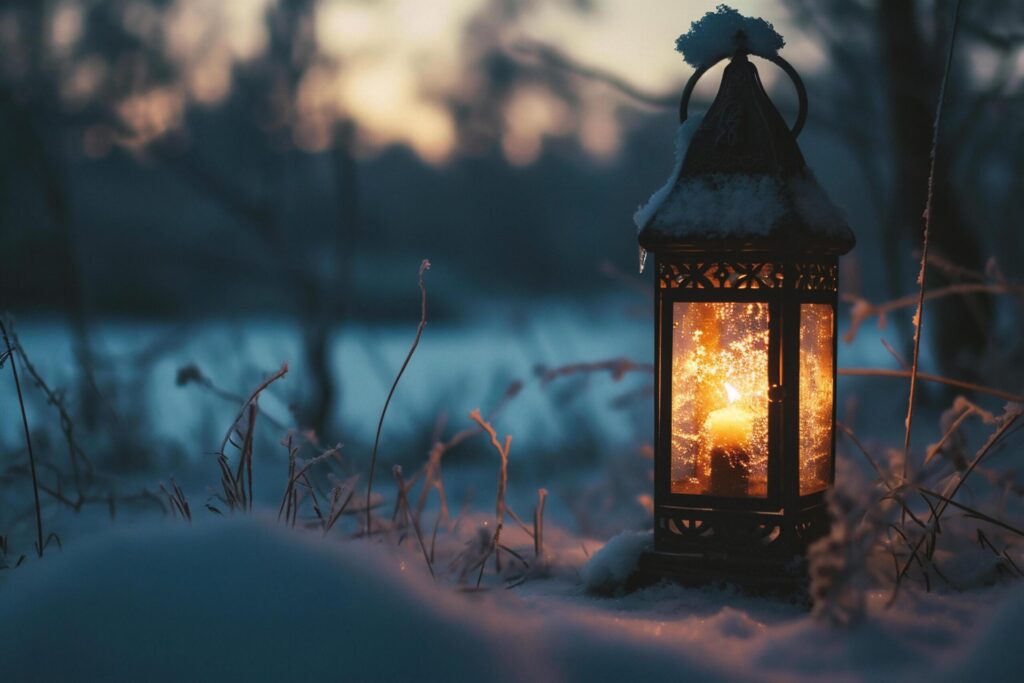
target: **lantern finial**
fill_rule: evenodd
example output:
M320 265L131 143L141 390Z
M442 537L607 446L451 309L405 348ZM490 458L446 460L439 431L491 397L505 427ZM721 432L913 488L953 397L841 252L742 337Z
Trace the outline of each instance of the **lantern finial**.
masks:
M761 18L744 16L734 9L725 5L719 5L714 12L709 12L692 24L688 32L679 36L676 42L676 50L682 54L686 62L698 70L705 70L739 50L768 59L776 56L785 43L781 35L776 31L771 23Z

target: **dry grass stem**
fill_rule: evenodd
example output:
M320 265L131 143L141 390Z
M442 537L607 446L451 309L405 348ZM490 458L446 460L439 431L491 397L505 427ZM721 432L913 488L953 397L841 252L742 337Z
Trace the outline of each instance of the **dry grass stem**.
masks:
M533 532L535 557L540 558L543 554L543 516L546 499L548 492L545 488L538 489L538 502L534 510L533 520L534 524L534 534Z
M916 516L907 503L904 495L907 487L892 482L853 431L845 424L837 422L836 426L850 439L876 472L880 481L889 493L883 500L887 499L892 500L898 504L905 515L910 517L918 526L924 528L925 524ZM870 507L865 510L864 519L873 512Z
M242 496L242 506L247 508L251 513L252 507L252 476L253 442L256 422L257 408L255 403L250 403L248 421L235 479L240 485Z
M22 361L22 367L26 370L36 386L43 394L48 405L52 405L58 414L60 428L66 444L78 501L79 509L85 497L82 488L84 479L91 480L94 475L94 469L92 463L76 440L74 422L65 404L63 393L50 387L35 367L20 341L16 332L12 327L9 332L14 352ZM80 463L85 466L85 473L81 473Z
M241 407L235 419L227 431L218 450L218 454L223 454L230 440L231 436L235 431L238 423L245 417L247 410L257 402L260 394L276 381L284 377L288 371L288 364L284 363L279 370L262 382L250 395L245 401Z
M188 501L182 489L178 486L173 477L170 480L171 487L170 491L161 483L159 487L166 497L173 517L179 515L191 524L192 516Z
M500 442L493 426L482 417L478 409L474 409L469 415L470 419L477 423L489 436L491 444L499 454L500 464L498 484L496 498L496 526L492 548L495 552L496 568L500 572L500 555L497 551L500 535L503 525L506 508L505 497L507 485L508 469L508 456L512 435L506 435L504 443ZM478 576L478 585L481 580Z
M37 538L36 545L37 556L42 558L44 551L43 529L41 515L41 508L36 463L20 380L18 375L16 361L5 323L0 318L0 331L6 348L6 352L0 361L5 360L10 363L15 386L22 420L23 432L28 455L33 491Z
M637 363L625 358L618 358L603 361L569 364L551 369L539 369L538 374L542 383L548 383L555 379L568 376L605 371L609 372L613 380L619 381L627 374L632 372L653 373L654 369L653 365L648 363Z
M1024 395L1015 394L987 386L923 372L918 372L916 376L918 380L942 384L953 387L985 394L1008 401L1019 403L1024 402ZM841 376L866 376L900 378L911 378L912 374L911 370L899 370L876 368L838 368L837 373Z
M327 518L323 526L323 535L327 535L345 512L355 493L355 485L359 475L354 475L350 479L334 486L330 495L331 507Z
M918 539L914 547L915 554L927 540L933 549L936 535L939 531L941 517L964 483L977 466L1003 437L1022 415L1022 410L1016 409L1005 414L999 421L999 425L977 452L965 470L958 472L954 479L947 485L947 489L942 495L938 507L931 507L931 512L924 531ZM898 574L896 584L897 588L910 567L912 560L908 559Z
M929 446L926 452L924 463L926 465L941 451L943 447L952 436L957 433L960 427L965 420L972 415L979 415L983 421L990 423L995 422L995 417L990 413L981 409L972 403L962 398L958 398L953 407L963 410L950 425L938 442Z
M415 516L420 520L431 489L437 490L440 498L443 514L448 516L447 503L441 477L441 462L444 455L463 442L481 432L481 427L475 424L458 432L446 441L440 441L440 435L443 425L440 416L435 426L433 442L427 461L423 467L423 482L415 508ZM491 422L500 414L512 399L519 395L523 387L523 382L516 380L506 386L501 398L485 419Z
M283 443L288 451L288 478L279 508L278 521L283 516L286 524L295 527L301 502L300 484L304 487L313 503L314 512L321 521L325 523L314 488L308 474L311 468L322 462L340 457L342 447L340 443L334 447L325 451L305 462L300 462L297 455L299 448L294 445L293 433L289 433ZM329 515L333 513L333 500L332 509Z
M371 520L372 514L370 502L372 498L372 487L380 440L384 420L389 406L400 380L416 350L427 322L427 292L423 278L425 271L430 268L429 260L423 260L418 271L418 282L421 295L421 317L411 346L392 384L381 412L377 427L376 432L369 471L366 497L367 501L365 523L365 535L371 535Z
M212 380L205 375L197 365L191 364L180 368L177 373L176 382L177 386L184 386L191 383L195 383L215 396L229 402L242 404L243 408L251 400L217 386ZM264 420L280 431L288 431L289 427L281 421L261 410ZM274 381L278 377L274 377L269 381Z
M414 484L413 480L407 483L403 479L402 469L400 465L395 465L392 470L398 491L393 522L401 511L404 517L404 521L412 527L430 574L432 578L436 578L434 573L431 555L426 548L418 521L411 513L408 496L408 492Z
M931 496L944 503L965 512L967 517L973 518L986 522L1010 532L1016 535L1024 537L1024 530L1019 529L1003 521L981 512L976 509L953 500L941 494L922 487L918 487L918 491L928 496Z
M844 294L840 296L844 302L852 304L850 311L850 324L842 339L848 343L854 340L862 325L871 318L877 318L879 328L886 327L888 315L895 311L916 306L921 296L919 292L910 294L885 302L874 304L859 296L852 294ZM1024 295L1024 286L1005 283L957 283L925 291L923 301L930 301L951 296L965 296L977 294ZM930 263L935 257L930 256Z
M961 3L957 0L954 8L951 32L935 115L931 153L931 157L926 204L923 215L924 221L920 270L918 277L919 289L914 320L913 352L912 357L904 442L903 475L905 481L908 477L915 394L918 378L920 342L923 330L923 316L929 247L929 237L934 199L935 171L938 155L942 116L949 77L954 53Z

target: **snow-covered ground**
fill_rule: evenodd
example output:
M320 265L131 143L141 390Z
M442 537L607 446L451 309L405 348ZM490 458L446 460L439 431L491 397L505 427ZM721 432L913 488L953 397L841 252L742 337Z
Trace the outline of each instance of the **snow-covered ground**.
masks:
M535 558L531 539L507 517L501 540L533 565L521 584L512 586L518 565L504 552L502 577L489 561L478 592L472 575L460 585L467 554L493 526L498 458L486 439L475 436L443 471L452 517L438 532L433 581L412 530L379 534L370 541L353 538L360 521L347 517L325 538L317 529L290 529L275 520L286 473L286 455L266 421L256 466L254 514L218 516L203 507L218 487L213 451L239 407L195 386L175 386L178 369L193 362L220 386L245 395L268 371L289 360L292 371L260 404L267 413L287 421L289 401L304 391L298 333L286 322L245 322L194 325L150 364L134 367L128 360L174 330L162 325L100 324L94 337L126 392L116 407L131 403L152 444L175 445L186 454L163 469L125 474L118 491L178 477L192 506L193 524L163 516L152 506L121 506L112 521L104 505L87 505L80 514L52 503L44 510L44 526L60 535L64 549L51 545L42 561L31 557L32 515L9 516L27 493L24 477L5 481L4 500L12 564L22 552L30 556L19 568L0 571L0 659L6 680L619 680L1012 680L1024 657L1013 643L1024 593L1010 584L926 593L911 583L888 608L889 590L868 589L866 619L851 627L835 627L793 604L745 596L731 589L661 586L600 598L586 589L621 582L645 535L620 536L599 553L610 535L650 528L641 496L650 492L650 464L641 447L650 441L649 377L640 371L614 381L606 371L541 382L535 368L623 358L649 364L651 348L647 302L642 299L587 306L572 304L506 309L457 324L429 325L388 416L375 489L384 497L377 519L390 520L396 494L390 467L401 458L408 478L426 458L426 452L400 452L418 431L430 431L439 412L448 412L445 437L469 425L468 410L493 406L510 380L525 380L524 389L494 423L499 435L512 434L507 501L528 525L539 486L549 490L542 559ZM335 335L333 359L344 393L337 419L360 450L371 436L390 381L410 342L415 321L403 327L351 327ZM894 443L906 394L898 381L857 378L840 382L839 411L869 444ZM70 385L74 369L68 334L61 324L23 320L18 331L40 372L58 387ZM891 366L874 330L864 329L853 346L840 344L840 366ZM16 415L4 410L0 433L6 453L20 453ZM33 397L29 416L35 430L56 429L52 409ZM841 473L864 468L864 462L843 442ZM594 449L593 459L558 458L581 446ZM365 453L346 453L355 471L365 476ZM923 410L918 423L935 437L935 416ZM422 522L432 528L438 508L432 496ZM16 405L4 380L0 405ZM38 445L63 457L58 439ZM299 521L313 519L308 500Z
M62 447L53 408L33 393L28 404L40 457L46 532L59 534L42 558L29 558L35 524L24 461L0 470L0 681L398 680L489 681L1020 681L1024 588L1005 577L1024 575L1016 542L1024 533L967 507L915 530L893 500L925 495L922 482L958 494L964 477L979 472L960 497L977 506L999 500L997 515L1020 518L1019 487L997 454L975 469L987 447L967 467L969 433L955 431L928 471L896 487L882 467L900 470L902 450L887 453L875 484L862 476L868 465L845 446L838 459L832 533L810 553L815 595L826 595L813 612L783 600L752 597L729 587L686 588L663 584L625 593L624 585L649 539L650 460L643 457L650 438L650 301L627 302L501 307L463 325L430 327L391 408L374 497L354 495L365 475L366 454L340 451L349 471L311 472L310 480L287 479L287 452L267 453L283 430L245 436L249 461L248 505L235 506L233 496L246 488L238 452L218 470L211 454L225 428L239 424L230 396L246 393L269 372L292 360L291 384L268 389L260 403L266 422L290 423L289 404L308 393L296 327L280 322L206 323L176 333L161 325L100 325L96 331L97 385L70 410L97 408L128 442L83 436L97 463L108 445L127 451L119 472L96 474L80 513L55 455ZM332 368L344 391L333 421L342 439L364 451L415 323L406 328L347 327L332 338ZM410 449L418 434L440 425L426 447L466 428L470 409L494 406L512 381L526 382L496 422L495 448L475 434L473 455L444 467L443 479L452 513L446 516L429 470L417 483L431 497L422 515L412 515L416 466L403 473L397 463L423 463L427 455ZM688 62L704 67L745 43L754 54L773 55L784 44L769 24L722 6L699 21L678 43ZM876 456L901 430L905 392L870 379L839 384L839 414ZM23 345L48 383L59 389L78 383L69 336L61 325L29 320L19 328ZM911 571L898 591L871 566L879 561L911 564L904 527L923 541L934 529L920 576L944 579L927 593ZM192 513L160 515L151 500L127 507L117 496L175 473L188 477L172 502ZM840 351L839 365L886 367L892 362L876 336L866 332ZM1007 431L1022 415L1014 404L999 416L960 401L960 416L945 415L940 435L953 419L973 417ZM0 452L25 459L14 409L0 413ZM344 496L366 509L377 500L373 535L362 534L362 513L325 523ZM538 485L553 493L541 535L528 529ZM823 603L856 590L845 625L835 625ZM628 359L642 367L624 377L585 366L610 359ZM301 489L304 506L291 525L277 511L283 488L286 503ZM938 411L920 410L917 428L934 430ZM18 405L9 383L0 381L0 407ZM639 226L666 196L663 188L638 215ZM208 377L218 389L177 382L184 367L186 378ZM566 365L577 369L544 382L544 370ZM912 500L923 516L945 506ZM229 492L217 499L217 478Z
M1023 619L1024 590L998 587L957 595L903 594L897 605L886 609L887 594L871 594L869 619L853 629L833 627L788 604L743 596L728 590L658 586L615 598L587 596L572 573L529 582L514 590L460 591L444 580L432 582L412 544L336 540L282 528L259 514L253 519L209 519L193 526L166 521L120 527L5 578L0 591L0 656L6 681L104 680L248 680L739 681L894 680L917 681L1018 681L1024 653L1016 644ZM567 569L586 560L581 553L558 561Z

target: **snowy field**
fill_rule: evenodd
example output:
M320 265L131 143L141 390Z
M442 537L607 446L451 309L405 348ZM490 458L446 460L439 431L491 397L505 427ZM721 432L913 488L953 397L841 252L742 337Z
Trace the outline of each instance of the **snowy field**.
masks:
M870 594L870 617L854 628L833 627L790 605L738 595L730 590L655 587L621 597L595 598L584 593L573 570L585 560L572 552L557 561L564 574L527 583L516 589L462 593L450 584L432 582L409 543L398 549L386 542L325 541L319 535L285 530L259 514L255 519L210 520L190 526L168 522L123 526L6 578L0 596L0 653L6 680L438 680L555 681L562 680L811 681L815 680L1018 681L1024 655L1017 646L1024 598L1021 588L985 588L958 595L903 594L896 606L885 608L886 593Z
M205 323L181 330L159 325L101 324L94 339L123 392L113 407L147 426L148 442L179 455L145 459L147 469L117 476L121 491L178 480L191 507L192 524L153 505L121 504L113 521L105 505L86 505L80 513L47 504L43 524L60 535L63 551L51 544L43 561L31 556L32 515L5 516L12 565L19 553L29 555L20 567L0 572L0 657L11 680L305 680L315 678L407 680L892 680L1013 680L1022 655L1012 644L1024 591L999 581L996 562L951 556L965 591L908 583L890 607L891 586L863 583L864 616L853 626L834 625L796 604L742 595L733 588L657 586L626 594L620 588L648 536L624 536L600 553L608 537L651 525L642 497L649 493L650 375L640 370L615 380L607 370L574 373L545 382L537 370L623 358L649 364L651 347L644 300L588 307L559 305L489 314L456 324L428 326L387 418L376 483L378 533L369 541L358 538L362 515L348 515L325 534L306 500L293 527L277 517L287 475L287 452L277 443L283 434L264 422L255 463L254 510L216 515L203 502L220 507L214 450L239 407L194 386L176 386L178 369L192 363L232 393L245 394L281 362L290 362L290 374L261 399L260 409L284 422L303 378L297 330L286 322ZM494 422L499 437L512 434L507 501L526 526L505 519L501 572L488 560L477 590L477 560L495 525L494 495L499 459L485 437L476 434L452 454L442 476L451 511L443 518L432 494L422 514L424 548L401 511L391 527L397 491L390 469L399 462L409 478L426 459L426 451L407 451L447 412L442 439L472 424L466 416L476 406L487 411L515 379L524 386ZM388 387L413 335L411 324L386 328L355 327L336 334L333 358L344 396L336 420L351 438L346 466L329 475L325 489L351 473L364 478L374 427ZM902 382L852 377L840 383L840 404L867 444L894 443L905 395ZM69 336L61 324L29 320L19 326L22 342L52 384L64 387L75 379ZM888 366L892 361L873 330L864 330L854 345L840 345L840 366ZM840 471L850 490L868 492L865 463L841 440ZM527 532L540 487L549 492L540 552ZM36 430L53 423L52 408L32 398L29 417ZM19 453L17 423L4 411L4 452ZM155 345L164 349L136 376L129 360ZM935 434L937 415L919 414L921 428ZM27 501L11 484L4 501ZM15 405L6 381L2 405ZM424 558L429 543L434 579Z
M639 295L596 303L546 302L536 305L505 303L456 323L429 323L388 414L388 433L403 436L434 423L442 411L455 421L478 407L486 411L514 381L524 382L523 393L503 411L501 428L515 435L517 444L561 444L582 426L604 444L650 440L650 398L629 395L651 385L649 373L635 372L616 382L608 371L580 372L546 383L537 376L545 370L622 359L645 365L653 362L651 302ZM198 457L197 442L214 442L238 407L208 394L195 385L176 386L179 370L193 364L220 387L241 395L286 362L292 371L286 380L262 395L262 409L287 424L290 405L309 388L298 329L290 320L243 320L183 325L108 321L95 326L92 343L116 384L132 386L131 406L152 430L152 437L171 442ZM415 320L403 325L376 326L359 323L337 331L332 338L332 368L342 394L333 418L344 431L333 440L371 442L382 404L415 332ZM77 379L71 332L63 321L29 320L18 325L19 334L34 363L52 386L71 387ZM880 418L903 403L903 383L876 379L840 378L840 409L870 391L874 400L858 406L875 436L885 436ZM898 331L877 332L867 324L853 344L839 343L839 367L891 367L894 361L879 340L899 338ZM12 419L0 425L0 435L8 442L20 439L19 424ZM44 407L30 404L30 421L46 419ZM0 399L16 399L10 383L0 383ZM923 348L922 364L931 360Z

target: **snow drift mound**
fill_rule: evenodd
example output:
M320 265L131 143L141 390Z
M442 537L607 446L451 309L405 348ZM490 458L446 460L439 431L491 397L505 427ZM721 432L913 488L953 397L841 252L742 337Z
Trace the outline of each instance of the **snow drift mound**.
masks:
M74 546L6 575L0 585L0 658L3 681L137 681L470 680L474 681L625 680L677 680L680 660L641 641L583 625L560 616L540 616L515 607L515 596L503 590L486 593L459 593L451 585L433 584L413 559L376 543L328 541L256 521L227 519L189 526L163 523L118 530L98 540ZM685 669L708 681L706 664L689 663Z

